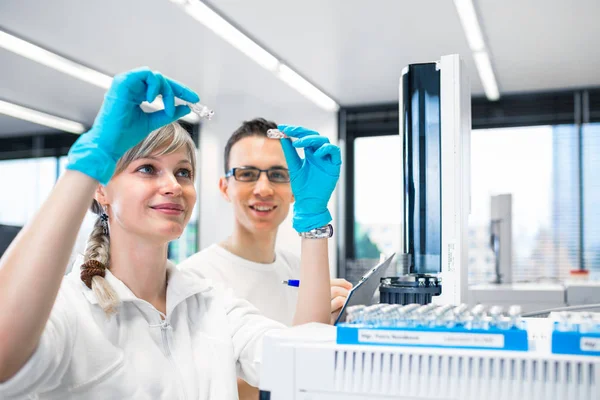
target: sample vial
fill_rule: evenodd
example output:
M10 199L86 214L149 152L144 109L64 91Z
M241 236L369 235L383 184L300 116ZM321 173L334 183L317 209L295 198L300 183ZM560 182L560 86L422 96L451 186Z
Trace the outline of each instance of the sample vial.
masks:
M502 315L497 318L495 322L495 326L499 329L506 330L511 329L515 327L515 325L512 318L508 316Z
M487 314L484 305L478 304L471 309L470 315L467 319L465 325L466 329L482 329L486 324L486 320Z
M289 136L277 129L271 129L267 130L267 137L271 139L289 139L293 141L297 140L297 138Z
M469 312L469 308L467 304L463 303L453 308L452 308L450 312L445 313L441 320L441 326L445 326L449 328L454 327L458 325L464 325L464 321L466 316Z
M564 311L559 313L558 313L557 317L558 321L557 320L556 330L561 331L572 331L574 327L573 326L571 313Z
M452 312L455 307L452 305L443 305L433 310L427 318L427 324L430 326L444 326L446 322L452 323L456 319L454 313Z
M363 309L362 322L366 324L376 324L380 319L382 308L388 304L373 304L375 305L368 306Z
M491 319L491 322L493 326L498 326L498 324L503 316L503 308L500 306L495 305L497 306L492 306L489 310L489 315Z
M412 303L414 304L410 304L402 306L398 309L398 316L396 322L396 326L400 327L404 327L409 325L409 318L412 313L417 309L421 307L421 305L420 304L416 304Z
M362 321L362 316L366 307L367 306L361 305L357 305L355 306L351 306L347 308L346 313L346 322L349 323L358 323Z
M580 332L585 333L595 333L596 331L596 323L595 323L593 314L590 312L584 312L580 313L580 321L579 328Z
M288 136L284 134L284 133L277 129L271 129L267 130L267 137L273 139L279 139L288 138Z
M512 326L512 327L517 328L522 328L522 323L521 316L522 310L521 306L517 305L513 305L509 307L508 315L511 320Z
M431 303L426 305L421 306L413 311L408 318L409 326L422 326L426 325L428 315L438 306Z
M203 118L209 120L213 117L214 113L214 111L205 106L200 103L194 103L186 102L186 104L190 109L190 110L196 114L201 118Z

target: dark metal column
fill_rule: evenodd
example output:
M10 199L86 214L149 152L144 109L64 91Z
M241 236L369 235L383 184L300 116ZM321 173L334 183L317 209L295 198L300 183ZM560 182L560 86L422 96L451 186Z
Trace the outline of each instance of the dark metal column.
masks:
M404 171L404 223L405 252L412 255L411 272L424 274L439 273L441 269L441 147L440 108L440 73L435 63L409 65L408 71L403 77L402 109L404 125L402 131Z

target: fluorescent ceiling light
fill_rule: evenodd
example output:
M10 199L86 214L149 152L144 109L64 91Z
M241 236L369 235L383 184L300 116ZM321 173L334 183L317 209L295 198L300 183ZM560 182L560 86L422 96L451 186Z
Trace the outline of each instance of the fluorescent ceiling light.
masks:
M113 78L110 76L89 68L21 39L0 30L0 47L36 62L106 90L110 87ZM143 108L151 110L159 110L165 108L161 99L158 99L151 104L145 103ZM199 122L199 116L191 113L181 119L193 123Z
M16 118L52 128L71 133L80 134L86 131L86 127L83 124L55 116L4 101L0 100L0 113Z
M478 19L476 11L472 0L453 0L466 37L470 48L487 98L491 101L495 101L499 99L500 95L498 87L494 73Z
M219 15L204 3L198 0L172 0L170 1L180 6L191 16L224 40L243 53L267 70L273 73L282 80L320 107L328 111L336 111L340 108L336 102L289 67L280 62L277 58L259 45Z
M476 13L472 0L454 0L455 6L457 10L471 51L476 52L485 50L485 44Z
M67 59L0 30L0 47L56 70L105 89L109 88L112 81L111 77Z
M331 99L309 82L290 68L283 64L280 64L279 69L277 74L280 79L322 108L328 111L337 111L339 107L336 102Z
M473 55L476 66L487 98L491 101L498 100L500 96L498 87L493 70L490 59L487 52L477 52L473 54Z
M183 5L184 10L191 16L199 22L236 48L242 52L266 69L272 72L276 71L279 63L277 58L272 55L232 25L203 3L199 1L190 1Z

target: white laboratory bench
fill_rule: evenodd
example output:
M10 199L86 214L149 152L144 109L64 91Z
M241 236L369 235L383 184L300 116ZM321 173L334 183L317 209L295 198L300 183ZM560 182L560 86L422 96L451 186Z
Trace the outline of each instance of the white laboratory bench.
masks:
M529 312L558 307L564 307L566 304L566 293L565 286L561 284L541 283L517 283L513 284L481 284L469 286L469 305L479 304L492 305L497 305L505 307L516 304L521 305L523 312Z

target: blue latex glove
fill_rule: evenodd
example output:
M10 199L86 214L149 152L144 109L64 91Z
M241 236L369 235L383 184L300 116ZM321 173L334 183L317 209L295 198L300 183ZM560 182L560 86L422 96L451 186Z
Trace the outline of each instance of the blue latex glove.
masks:
M329 143L328 139L311 130L301 127L279 125L278 129L290 137L299 138L293 142L289 139L282 139L281 142L288 166L290 174L292 190L295 198L293 222L294 229L299 233L304 232L327 225L333 219L327 207L328 202L339 178L341 165L341 156L339 147ZM301 159L298 154L296 148L304 148L305 159Z
M97 180L103 184L107 184L113 174L118 160L127 151L143 140L150 132L176 120L191 112L186 105L175 106L175 97L194 103L199 101L198 95L183 85L146 68L140 68L115 76L111 86L107 92L100 110L91 129L75 142L69 151L67 168L79 171ZM146 113L138 106L144 101L152 102L159 94L162 95L165 109L151 113Z

